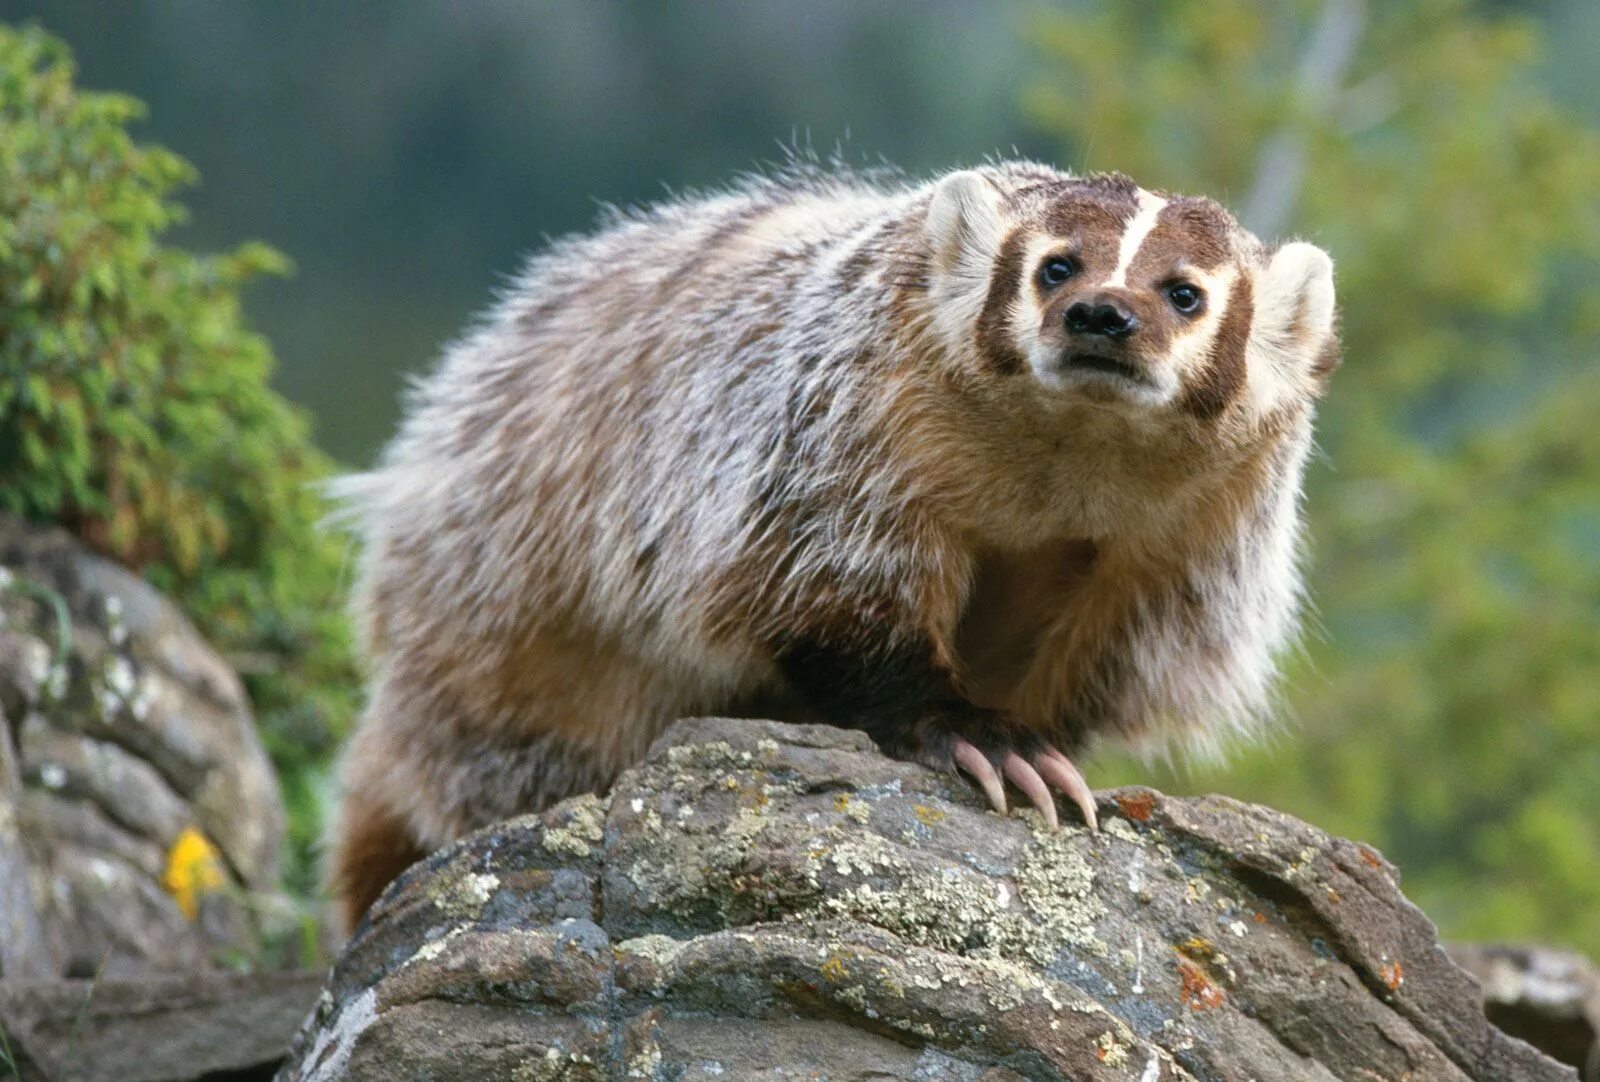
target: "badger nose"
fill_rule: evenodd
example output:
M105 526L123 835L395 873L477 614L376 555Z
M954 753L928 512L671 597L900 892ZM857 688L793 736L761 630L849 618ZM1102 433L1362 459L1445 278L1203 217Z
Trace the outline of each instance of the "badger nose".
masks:
M1070 333L1104 336L1115 339L1125 337L1133 333L1139 326L1138 320L1132 311L1120 302L1097 297L1092 303L1082 301L1076 302L1067 309L1065 315L1065 326Z

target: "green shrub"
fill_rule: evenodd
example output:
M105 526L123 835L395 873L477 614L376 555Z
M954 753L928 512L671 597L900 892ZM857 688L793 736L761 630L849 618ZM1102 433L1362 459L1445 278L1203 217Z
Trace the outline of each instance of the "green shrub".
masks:
M184 218L171 193L196 178L190 165L164 149L136 144L125 129L143 110L129 97L77 91L67 49L41 30L0 28L0 508L34 520L63 524L92 547L137 569L176 600L245 676L267 745L282 773L295 837L290 872L305 886L316 819L315 781L352 706L357 686L340 598L342 545L317 530L324 506L315 484L331 466L310 442L306 417L269 388L273 359L267 341L247 328L237 294L257 275L285 273L287 260L255 243L222 255L200 256L160 243L161 233Z

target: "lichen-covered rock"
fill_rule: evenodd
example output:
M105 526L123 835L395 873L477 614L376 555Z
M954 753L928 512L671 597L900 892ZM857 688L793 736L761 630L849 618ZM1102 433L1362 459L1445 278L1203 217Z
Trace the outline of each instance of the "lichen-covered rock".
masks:
M882 757L860 733L765 722L702 719L678 723L606 798L585 797L482 831L408 871L392 886L344 951L280 1078L307 1082L340 1078L731 1080L761 1078L976 1080L1517 1080L1572 1079L1572 1073L1487 1024L1477 984L1444 955L1431 924L1399 894L1392 868L1375 852L1266 809L1219 798L1173 799L1139 788L1100 794L1101 833L1046 829L1034 811L992 815L960 780Z
M0 977L109 976L202 968L251 958L258 949L261 913L276 905L285 818L280 796L238 677L163 597L129 571L88 552L65 534L0 515Z

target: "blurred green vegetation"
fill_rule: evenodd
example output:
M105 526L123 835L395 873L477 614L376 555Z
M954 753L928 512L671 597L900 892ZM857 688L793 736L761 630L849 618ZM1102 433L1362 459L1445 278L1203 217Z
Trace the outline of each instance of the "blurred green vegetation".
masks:
M342 546L316 528L324 508L313 483L328 473L330 463L309 441L306 417L267 386L274 361L265 339L247 329L240 309L239 288L256 276L286 270L284 257L258 244L206 257L161 244L160 235L184 215L171 193L194 177L188 164L163 149L135 144L124 129L142 110L129 97L78 92L66 48L41 31L0 28L0 508L32 519L63 524L90 546L137 569L176 599L203 632L241 669L267 744L282 775L296 833L289 866L296 885L309 889L316 816L312 787L355 703L358 683L340 604Z
M1232 764L1156 777L1158 786L1259 800L1376 844L1404 870L1406 892L1453 937L1541 939L1600 953L1600 424L1599 336L1600 132L1556 104L1541 82L1541 27L1529 17L1462 0L1183 3L1143 0L1113 5L1076 4L1039 15L1026 30L1043 63L1026 107L1062 140L1062 158L1088 168L1121 168L1147 184L1217 194L1268 236L1300 235L1328 247L1336 261L1346 355L1318 418L1322 459L1312 470L1307 503L1314 546L1308 579L1320 619L1291 675L1291 726L1269 746L1243 751ZM1123 780L1151 780L1148 770L1127 763L1111 772Z
M264 237L293 255L298 273L251 288L247 307L281 358L275 386L316 411L319 443L343 463L366 463L394 430L404 373L422 370L544 238L592 226L599 203L657 200L666 190L725 184L733 174L782 157L781 144L799 142L867 164L883 157L921 173L1011 148L1042 154L1015 107L1020 50L1012 0L996 5L960 0L707 0L670 4L616 0L453 4L430 0L297 4L139 0L0 0L0 21L34 18L72 45L86 86L123 90L150 104L147 136L179 150L197 165L205 183L185 197L194 217L176 236L202 250L225 248L241 237Z

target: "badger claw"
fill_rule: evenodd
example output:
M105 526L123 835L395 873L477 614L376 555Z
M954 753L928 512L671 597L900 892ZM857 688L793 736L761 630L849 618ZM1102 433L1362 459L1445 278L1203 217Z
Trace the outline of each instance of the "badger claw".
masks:
M1059 820L1053 796L1037 769L1014 750L1006 753L1003 763L1003 772L1029 799L1042 814L1051 828L1059 828Z
M1011 781L1040 812L1052 828L1059 827L1060 823L1051 786L1068 796L1081 812L1088 829L1098 831L1097 815L1093 794L1079 769L1061 752L1047 745L1028 758L1014 750L1007 750L1001 759L998 771L988 755L964 738L956 737L951 744L951 757L957 767L971 776L983 791L996 812L1004 815L1008 809L1002 777Z
M1003 783L993 764L977 747L964 739L957 737L952 744L951 754L955 763L975 780L984 791L995 811L1003 815L1008 812Z
M1082 812L1086 824L1091 831L1098 831L1097 813L1093 794L1082 774L1072 761L1058 750L1047 745L1035 758L1034 765L1055 787L1068 796Z

